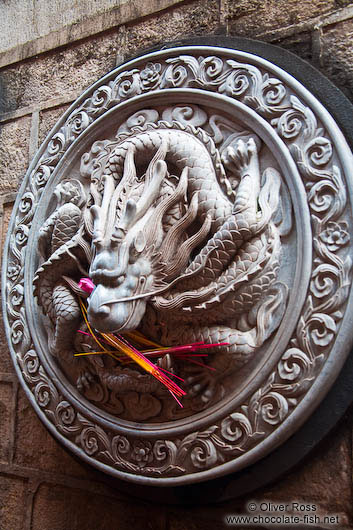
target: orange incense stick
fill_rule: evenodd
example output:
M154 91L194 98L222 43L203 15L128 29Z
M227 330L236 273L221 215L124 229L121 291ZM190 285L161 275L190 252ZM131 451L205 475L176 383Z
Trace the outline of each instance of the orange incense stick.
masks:
M81 299L79 297L80 306L85 322L90 333L98 345L102 348L103 352L110 355L116 359L120 360L116 352L109 350L104 346L104 342L106 342L118 350L122 352L163 384L171 393L178 403L182 406L176 398L176 395L180 397L187 394L167 376L155 365L150 361L140 352L120 336L117 337L110 333L100 333L104 341L99 341L89 323L87 316L87 310Z

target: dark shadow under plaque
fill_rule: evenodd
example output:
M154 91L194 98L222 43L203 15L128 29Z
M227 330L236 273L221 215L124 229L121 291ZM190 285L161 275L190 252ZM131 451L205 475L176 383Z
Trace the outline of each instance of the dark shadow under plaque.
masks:
M351 401L352 362L347 357L351 347L351 203L352 133L348 119L352 105L334 86L310 66L284 50L258 42L214 37L167 45L125 63L90 87L68 110L48 136L31 165L19 193L9 231L4 261L3 298L7 333L17 373L37 413L51 433L79 459L114 477L108 481L127 480L129 493L160 501L173 502L203 502L205 497L218 501L244 494L276 478L305 456L339 419ZM206 358L164 349L199 343L191 354L208 353ZM200 343L214 345L205 351Z

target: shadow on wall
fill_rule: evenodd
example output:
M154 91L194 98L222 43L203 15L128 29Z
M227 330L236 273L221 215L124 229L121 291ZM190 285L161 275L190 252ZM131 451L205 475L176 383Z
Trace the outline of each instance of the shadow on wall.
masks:
M126 57L122 64L130 60L148 53L166 48L191 44L209 45L229 46L229 42L233 40L235 49L238 45L240 50L242 48L241 43L245 41L254 43L254 53L260 55L262 51L257 51L256 48L261 49L261 45L269 44L280 49L282 48L292 53L307 62L321 73L329 80L353 103L353 68L349 62L344 62L339 56L332 53L325 52L325 47L322 42L320 50L316 50L316 46L314 45L312 32L308 31L270 42L265 42L260 40L250 39L244 37L228 36L219 33L198 38L196 37L186 36L180 39L158 44L154 46L141 49L138 53L134 53ZM282 65L282 69L287 70L286 65ZM318 88L314 81L313 86ZM320 99L320 94L315 95ZM291 73L296 77L295 72Z
M281 47L291 52L306 61L318 70L330 80L336 87L340 89L349 100L353 103L353 69L350 63L344 62L336 55L325 51L325 46L322 46L322 50L316 52L315 47L312 41L313 37L311 32L303 32L278 41L271 42L272 44Z

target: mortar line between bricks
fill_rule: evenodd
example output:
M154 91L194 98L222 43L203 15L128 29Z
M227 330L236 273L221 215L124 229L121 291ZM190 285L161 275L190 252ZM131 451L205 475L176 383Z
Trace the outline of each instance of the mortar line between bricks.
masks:
M12 419L10 427L10 431L9 436L10 440L10 444L9 463L13 464L14 459L15 455L16 431L17 423L17 416L18 394L18 390L19 386L18 381L15 381L12 386L13 390L12 397Z
M29 159L31 161L38 149L39 137L39 112L40 111L36 110L32 113L31 120L30 134L29 143L29 150L28 148Z
M124 43L119 45L123 47L123 49L126 48L127 42L127 36L126 25L122 25L118 28L117 39L122 36L122 43ZM125 60L126 55L118 53L116 56L115 63L116 67L117 67L125 61Z
M353 18L353 6L347 6L347 7L340 9L329 14L323 15L319 18L318 27L324 27L348 20Z
M16 464L12 464L0 463L0 475L5 475L18 477L24 479L29 479L38 480L44 483L55 485L59 485L108 496L117 500L125 501L129 499L128 496L116 490L112 490L108 485L103 484L99 481L93 482L92 477L88 477L87 479L77 477L70 475L65 475L41 469L26 467Z
M17 384L17 377L15 374L3 373L0 372L0 382L11 383L15 384L16 382Z
M4 205L7 204L13 203L18 192L9 192L11 193L7 193L2 196L0 196L0 259L2 264L3 250L4 252L5 239L6 235L4 232ZM7 374L0 374L0 379L6 375ZM0 287L0 293L1 291L1 285Z
M71 93L67 96L52 98L45 101L40 102L37 104L28 106L12 111L6 113L0 114L0 123L4 123L10 121L26 116L31 115L36 112L40 113L39 112L47 110L51 110L62 105L69 104L76 100L80 96L84 89L82 89Z
M15 46L0 53L0 69L7 66L55 49L82 41L84 39L97 36L103 33L116 28L120 25L137 21L151 15L156 15L170 8L187 2L189 0L149 0L149 2L139 2L137 6L135 1L132 9L129 2L124 2L109 11L105 13L97 13L79 22L72 23L48 34L36 37L29 41Z
M340 9L334 12L319 16L300 23L273 30L268 31L255 35L256 38L266 41L277 40L287 37L289 37L297 33L301 33L305 31L310 31L314 29L323 28L353 18L353 6L348 6L348 7Z
M5 192L1 194L0 195L0 208L4 206L5 204L14 203L16 199L17 195L17 192L12 191L10 192Z
M25 513L23 521L22 530L31 530L32 526L33 511L34 501L35 496L42 481L35 479L30 479L28 482L26 498L25 505Z
M331 13L310 19L301 23L257 34L256 38L266 41L279 39L291 36L296 33L321 28L353 18L353 6L349 6ZM40 102L37 104L28 106L12 111L6 113L0 114L0 123L5 123L34 113L52 109L67 104L69 104L76 100L82 92L82 89L71 93L67 96L52 98L48 100ZM222 17L225 18L225 0L220 0L220 23L222 23ZM228 23L225 23L226 32L228 35Z
M311 33L311 39L312 59L313 63L323 66L322 63L322 29L321 27L319 28L315 28Z
M226 35L230 34L229 33L229 27L228 18L226 17L227 11L226 5L226 0L219 0L219 22L221 27L224 27L226 31Z

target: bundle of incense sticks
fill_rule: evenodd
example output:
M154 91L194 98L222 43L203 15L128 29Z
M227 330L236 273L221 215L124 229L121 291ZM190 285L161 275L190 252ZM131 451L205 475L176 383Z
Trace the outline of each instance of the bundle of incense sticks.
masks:
M186 392L182 389L173 381L169 377L163 373L163 369L157 366L150 361L140 352L135 348L125 339L120 335L117 336L111 333L99 333L100 336L109 344L129 357L148 373L160 381L168 390L180 406L184 407L177 398L186 395ZM113 351L107 349L102 341L99 340L91 327L87 318L87 310L81 298L79 298L81 310L88 329L91 335L104 352L116 358Z
M151 362L147 357L160 357L168 354L172 354L178 358L200 365L212 370L215 369L196 360L195 357L205 357L205 354L197 354L193 352L203 349L210 348L219 346L228 345L228 343L221 343L207 344L200 342L171 347L164 347L146 338L139 332L128 332L123 336L118 334L97 332L92 329L87 317L87 308L79 296L79 301L83 317L89 332L88 333L78 329L78 332L91 336L100 348L100 351L93 351L77 353L73 356L78 356L100 354L107 354L123 364L127 362L135 362L148 373L160 381L167 389L180 406L183 407L179 399L187 393L166 375L166 373L184 382L183 379ZM127 340L128 338L144 346L148 346L151 348L140 351ZM106 346L114 347L113 351Z

